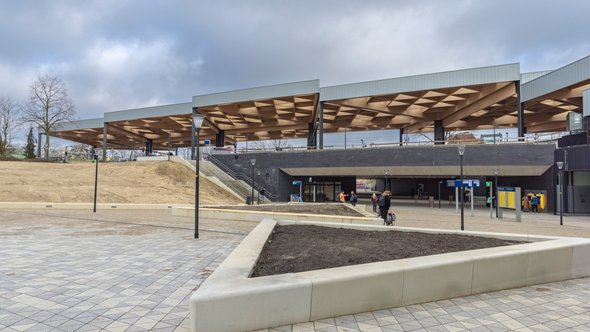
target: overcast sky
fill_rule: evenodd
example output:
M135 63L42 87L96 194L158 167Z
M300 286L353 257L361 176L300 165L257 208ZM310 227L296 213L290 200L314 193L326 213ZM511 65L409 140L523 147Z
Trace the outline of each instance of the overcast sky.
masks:
M48 74L62 77L76 106L78 119L101 117L104 112L140 107L191 101L193 95L272 84L320 78L322 86L481 66L520 62L522 71L536 71L557 68L590 54L590 0L529 1L496 0L334 1L271 0L265 1L188 1L173 0L151 1L100 0L94 1L39 1L1 0L0 5L0 94L20 101L26 98L30 84L40 75Z

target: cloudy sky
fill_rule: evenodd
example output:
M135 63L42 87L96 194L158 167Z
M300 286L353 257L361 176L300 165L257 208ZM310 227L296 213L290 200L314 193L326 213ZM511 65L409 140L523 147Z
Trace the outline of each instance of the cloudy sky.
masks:
M41 74L57 75L63 79L77 108L77 119L101 117L104 112L169 103L188 102L193 95L264 85L320 78L322 86L479 66L520 62L522 71L534 71L556 68L590 54L590 0L544 0L418 0L412 1L274 0L262 1L138 0L38 1L4 0L0 2L0 94L20 101L26 98L30 84Z

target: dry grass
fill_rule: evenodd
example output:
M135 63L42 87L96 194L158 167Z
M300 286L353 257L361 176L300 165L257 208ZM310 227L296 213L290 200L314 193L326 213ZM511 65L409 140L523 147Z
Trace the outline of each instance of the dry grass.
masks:
M194 204L194 189L195 175L190 169L178 163L163 161L159 162L143 162L103 163L99 164L98 203L140 203L163 204ZM95 164L88 162L52 163L0 161L0 202L41 202L64 203L87 203L93 201ZM238 204L239 200L205 178L200 179L200 197L202 204Z

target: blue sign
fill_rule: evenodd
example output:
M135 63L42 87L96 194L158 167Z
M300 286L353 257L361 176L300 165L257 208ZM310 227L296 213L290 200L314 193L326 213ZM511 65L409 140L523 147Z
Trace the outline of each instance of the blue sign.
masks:
M292 184L297 186L301 186L302 182L303 181L293 181Z
M211 144L211 140L209 139L205 139L204 142L205 145L210 145Z
M516 187L498 187L498 191L512 191L510 192L516 191Z
M480 181L476 179L464 179L463 182L463 187L468 188L479 188L480 186ZM460 179L456 179L454 180L447 180L447 186L450 187L461 187L461 181Z

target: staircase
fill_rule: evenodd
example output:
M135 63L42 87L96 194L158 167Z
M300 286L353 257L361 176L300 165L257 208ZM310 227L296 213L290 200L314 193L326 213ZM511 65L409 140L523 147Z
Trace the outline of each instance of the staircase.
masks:
M236 173L212 157L208 158L217 162L207 161L209 160L200 160L199 167L200 176L204 176L224 187L229 190L245 202L246 201L246 197L252 195L251 178L242 173ZM175 156L172 160L183 164L195 170L195 160L186 160L179 156ZM267 190L264 198L261 197L261 201L271 202L267 196L269 196L274 199L276 195L270 195ZM255 186L254 196L258 197L259 193L258 191L264 189L255 183L254 188ZM217 163L227 171L225 171L216 165Z
M245 199L252 194L252 179L247 174L235 172L220 161L216 159L214 155L209 155L208 161L201 161L200 166L203 170L203 173L217 178ZM265 196L260 198L262 202L271 202L271 199L277 199L278 195L265 190ZM254 196L259 198L259 191L266 189L254 181Z

